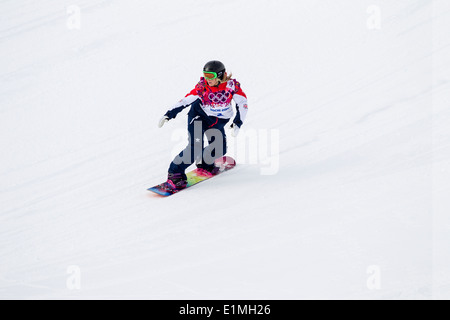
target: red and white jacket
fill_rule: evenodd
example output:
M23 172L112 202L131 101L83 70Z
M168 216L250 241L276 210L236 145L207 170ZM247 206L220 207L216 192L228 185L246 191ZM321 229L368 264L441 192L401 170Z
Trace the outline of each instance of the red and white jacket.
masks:
M170 118L174 118L182 110L193 103L198 99L201 99L203 111L209 116L225 119L229 119L233 117L234 113L232 106L232 99L236 104L236 108L237 114L233 121L236 124L240 127L245 119L247 114L248 107L246 94L242 90L240 84L237 80L233 79L223 83L216 87L210 87L203 76L195 87L195 88L169 110L167 114Z

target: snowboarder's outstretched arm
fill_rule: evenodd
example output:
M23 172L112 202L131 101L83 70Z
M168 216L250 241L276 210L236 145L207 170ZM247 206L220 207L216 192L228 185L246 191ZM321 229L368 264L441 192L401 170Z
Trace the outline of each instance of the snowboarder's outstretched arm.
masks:
M181 100L177 103L169 110L166 113L161 119L159 123L159 127L161 127L168 121L175 118L179 113L198 99L201 99L201 93L202 87L200 83L198 85Z
M169 110L167 112L165 115L166 116L170 119L174 119L181 111L190 105L195 101L200 98L199 96L195 95L193 95L190 93L176 104Z

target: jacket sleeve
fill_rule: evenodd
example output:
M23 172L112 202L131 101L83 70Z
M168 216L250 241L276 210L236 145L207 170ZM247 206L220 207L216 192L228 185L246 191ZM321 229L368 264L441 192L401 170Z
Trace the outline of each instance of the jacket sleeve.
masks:
M177 103L169 110L167 112L165 115L166 116L170 119L174 119L179 113L198 99L201 99L201 93L204 87L203 82L203 77L200 81L192 91L187 94L184 98Z
M235 92L233 96L233 100L235 101L236 105L236 110L237 112L233 122L235 124L240 128L245 120L247 114L248 108L247 96L246 95L241 88L240 83L236 81L235 86Z

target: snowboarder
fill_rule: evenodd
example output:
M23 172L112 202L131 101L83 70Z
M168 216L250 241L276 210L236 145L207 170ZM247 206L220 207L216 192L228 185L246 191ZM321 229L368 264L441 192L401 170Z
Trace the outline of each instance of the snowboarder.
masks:
M203 69L203 76L194 89L168 111L161 119L159 123L160 128L168 121L175 118L182 110L189 106L188 121L189 142L186 148L177 155L170 165L168 172L168 178L167 183L174 189L181 190L187 187L187 179L185 171L189 166L195 163L198 168L215 175L217 169L214 164L214 160L223 156L227 150L227 142L224 127L234 115L232 100L236 103L236 114L230 127L232 136L236 136L245 119L247 112L247 97L241 88L240 83L227 74L225 66L221 61L213 61L207 62ZM204 135L208 141L208 146L204 148Z

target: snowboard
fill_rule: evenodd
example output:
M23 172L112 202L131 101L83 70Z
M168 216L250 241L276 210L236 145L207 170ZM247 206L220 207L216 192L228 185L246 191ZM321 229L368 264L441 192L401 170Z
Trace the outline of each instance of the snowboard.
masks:
M175 190L166 182L164 182L151 188L147 189L148 190L164 197L170 196L174 194L184 190L199 183L209 179L233 168L237 165L233 158L228 156L224 156L215 160L215 166L219 168L218 173L214 175L201 169L195 169L187 173L186 174L188 180L187 188L180 190Z

